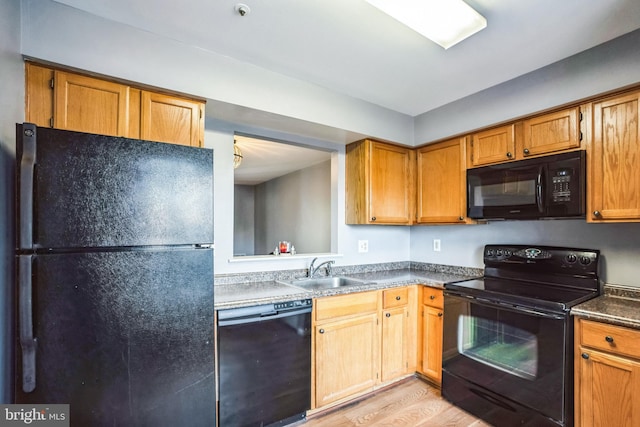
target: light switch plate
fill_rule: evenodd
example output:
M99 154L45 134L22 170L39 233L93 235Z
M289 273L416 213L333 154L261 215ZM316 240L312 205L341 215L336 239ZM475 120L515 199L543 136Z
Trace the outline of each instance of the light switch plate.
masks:
M358 252L360 253L364 253L368 252L368 240L359 240L358 243Z
M439 239L434 239L433 242L433 251L438 252L442 251L441 250L441 240Z

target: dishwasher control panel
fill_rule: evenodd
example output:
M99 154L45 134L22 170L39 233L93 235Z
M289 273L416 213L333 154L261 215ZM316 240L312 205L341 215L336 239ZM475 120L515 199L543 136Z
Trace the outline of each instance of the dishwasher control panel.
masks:
M277 310L282 310L294 308L308 307L312 306L312 300L310 299L302 299L304 300L286 301L288 302L276 303L274 305L274 309Z

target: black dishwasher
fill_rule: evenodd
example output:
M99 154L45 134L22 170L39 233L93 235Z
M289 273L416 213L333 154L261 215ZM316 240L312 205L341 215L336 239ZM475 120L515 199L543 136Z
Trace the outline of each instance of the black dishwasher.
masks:
M279 303L218 311L219 387L219 427L282 426L305 418L306 412L310 407L311 357L311 321L312 299L306 299Z

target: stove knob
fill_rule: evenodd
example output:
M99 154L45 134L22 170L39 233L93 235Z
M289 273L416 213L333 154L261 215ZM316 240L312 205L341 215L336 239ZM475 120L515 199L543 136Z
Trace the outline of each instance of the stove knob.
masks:
M512 251L507 249L507 250L504 251L504 253L506 257L510 257L512 255Z
M501 249L498 249L496 252L497 256L502 256L503 252Z
M591 259L589 257L585 256L581 256L580 259L580 263L583 265L589 265L591 263Z
M566 261L571 264L575 263L577 260L577 256L574 254L570 254L566 256Z
M486 253L486 255L490 257L494 255L494 250L492 249L488 249Z

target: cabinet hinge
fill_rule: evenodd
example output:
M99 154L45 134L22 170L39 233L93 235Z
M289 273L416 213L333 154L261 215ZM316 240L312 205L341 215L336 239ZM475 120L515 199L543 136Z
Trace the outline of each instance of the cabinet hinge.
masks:
M583 119L583 113L581 112L579 112L579 121L582 121Z
M579 134L579 141L582 141L583 139L583 134L581 131Z
M474 146L473 142L473 138L470 143L471 151L470 155L472 163L474 161L473 146Z
M49 124L51 128L54 128L54 121L53 117L50 118L50 122Z
M55 80L53 77L50 81L50 88L54 89L52 88L54 88L54 84Z
M199 110L199 115L200 117L198 118L202 119L203 115L203 112L201 107Z

